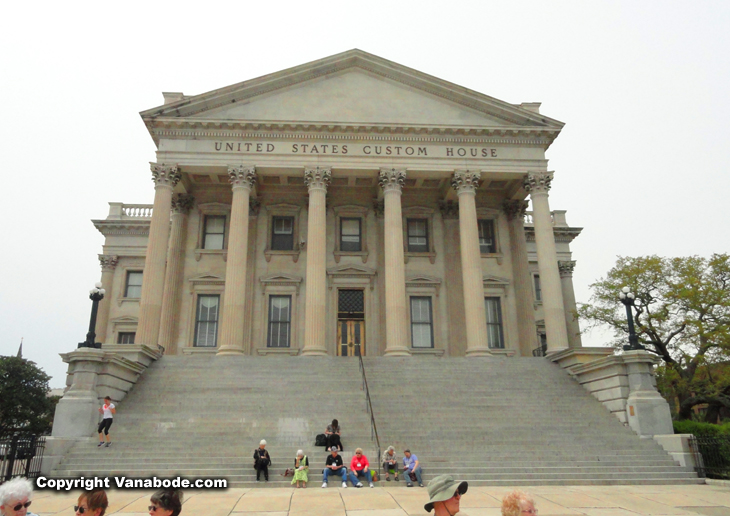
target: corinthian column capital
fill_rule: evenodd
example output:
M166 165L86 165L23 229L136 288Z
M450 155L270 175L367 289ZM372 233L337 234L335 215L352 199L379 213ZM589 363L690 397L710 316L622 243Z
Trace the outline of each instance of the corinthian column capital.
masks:
M187 214L193 206L194 202L194 198L192 195L184 194L179 194L172 198L171 205L171 211L174 213L178 213Z
M384 168L380 170L379 183L384 192L395 191L401 192L405 182L406 172L404 169Z
M502 205L502 209L509 221L518 218L523 219L526 213L527 208L530 202L526 200L505 200Z
M305 168L304 177L304 182L307 186L309 191L316 190L322 190L326 191L331 179L331 167L314 167L312 168Z
M560 277L572 277L576 261L570 261L558 261L558 266Z
M168 186L173 187L178 183L181 178L181 175L178 169L177 165L171 165L154 163L150 163L153 179L157 187L158 186Z
M479 185L481 173L478 171L460 170L456 170L453 176L451 184L454 189L460 194L463 193L475 193Z
M526 191L530 193L547 193L550 189L553 176L553 172L530 172L523 177L523 186Z
M98 257L101 266L102 272L114 271L118 263L118 256L114 255L107 255L100 254Z
M229 181L234 189L240 187L250 190L252 189L257 179L254 166L229 166L228 171L229 177Z

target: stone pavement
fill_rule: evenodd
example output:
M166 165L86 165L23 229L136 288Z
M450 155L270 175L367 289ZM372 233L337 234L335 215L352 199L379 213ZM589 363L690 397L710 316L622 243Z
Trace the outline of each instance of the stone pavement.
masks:
M236 488L214 491L186 490L182 516L392 516L427 515L422 506L428 501L427 489L390 486L373 489L334 488L321 489L320 483L312 482L307 489L271 488L258 489ZM730 516L730 487L723 485L685 485L671 486L651 485L646 486L541 486L520 488L534 495L540 516L635 516L639 515L706 516ZM462 499L460 516L500 516L501 497L511 488L495 487L472 487ZM146 516L151 491L133 490L109 490L110 507L107 513L122 516ZM41 516L53 515L74 516L72 506L81 492L59 493L46 490L34 492L32 510Z

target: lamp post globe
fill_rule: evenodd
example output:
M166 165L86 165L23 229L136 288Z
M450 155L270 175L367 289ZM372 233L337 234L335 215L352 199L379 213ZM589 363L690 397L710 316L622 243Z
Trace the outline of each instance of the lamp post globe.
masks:
M101 349L101 343L95 342L96 336L95 329L99 302L104 298L105 290L100 282L96 282L94 288L89 291L89 297L92 301L92 306L90 319L89 330L86 335L86 340L78 344L77 348L85 348L83 347Z
M630 307L633 306L635 298L635 294L631 292L629 287L623 287L619 295L619 299L624 305L626 309L629 332L629 344L623 346L624 351L628 351L645 350L645 347L639 343L635 330L633 318L633 314Z

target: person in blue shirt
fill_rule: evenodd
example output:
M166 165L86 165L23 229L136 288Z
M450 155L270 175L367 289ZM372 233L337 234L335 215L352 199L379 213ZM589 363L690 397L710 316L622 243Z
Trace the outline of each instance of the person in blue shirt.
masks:
M404 452L404 457L403 461L404 467L404 473L403 475L407 482L407 487L414 487L410 476L411 472L415 474L419 487L424 487L422 479L422 472L419 461L417 456L411 453L410 449L406 449Z

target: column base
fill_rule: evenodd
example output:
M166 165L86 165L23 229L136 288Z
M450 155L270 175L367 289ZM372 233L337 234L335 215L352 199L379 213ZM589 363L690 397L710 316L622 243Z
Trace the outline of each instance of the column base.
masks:
M478 357L480 356L489 357L493 356L489 348L474 348L472 349L467 349L465 356L472 357Z
M391 349L386 349L384 353L384 356L398 357L399 356L412 356L411 352L406 348L393 348Z
M239 348L229 347L222 347L216 352L216 356L244 355L244 353L243 349Z
M303 348L300 353L303 356L328 356L328 352L327 352L326 348L321 348L317 347L319 348Z
M547 357L551 357L553 355L566 351L570 349L569 347L565 346L566 347L554 348L548 348L545 353L546 358Z

